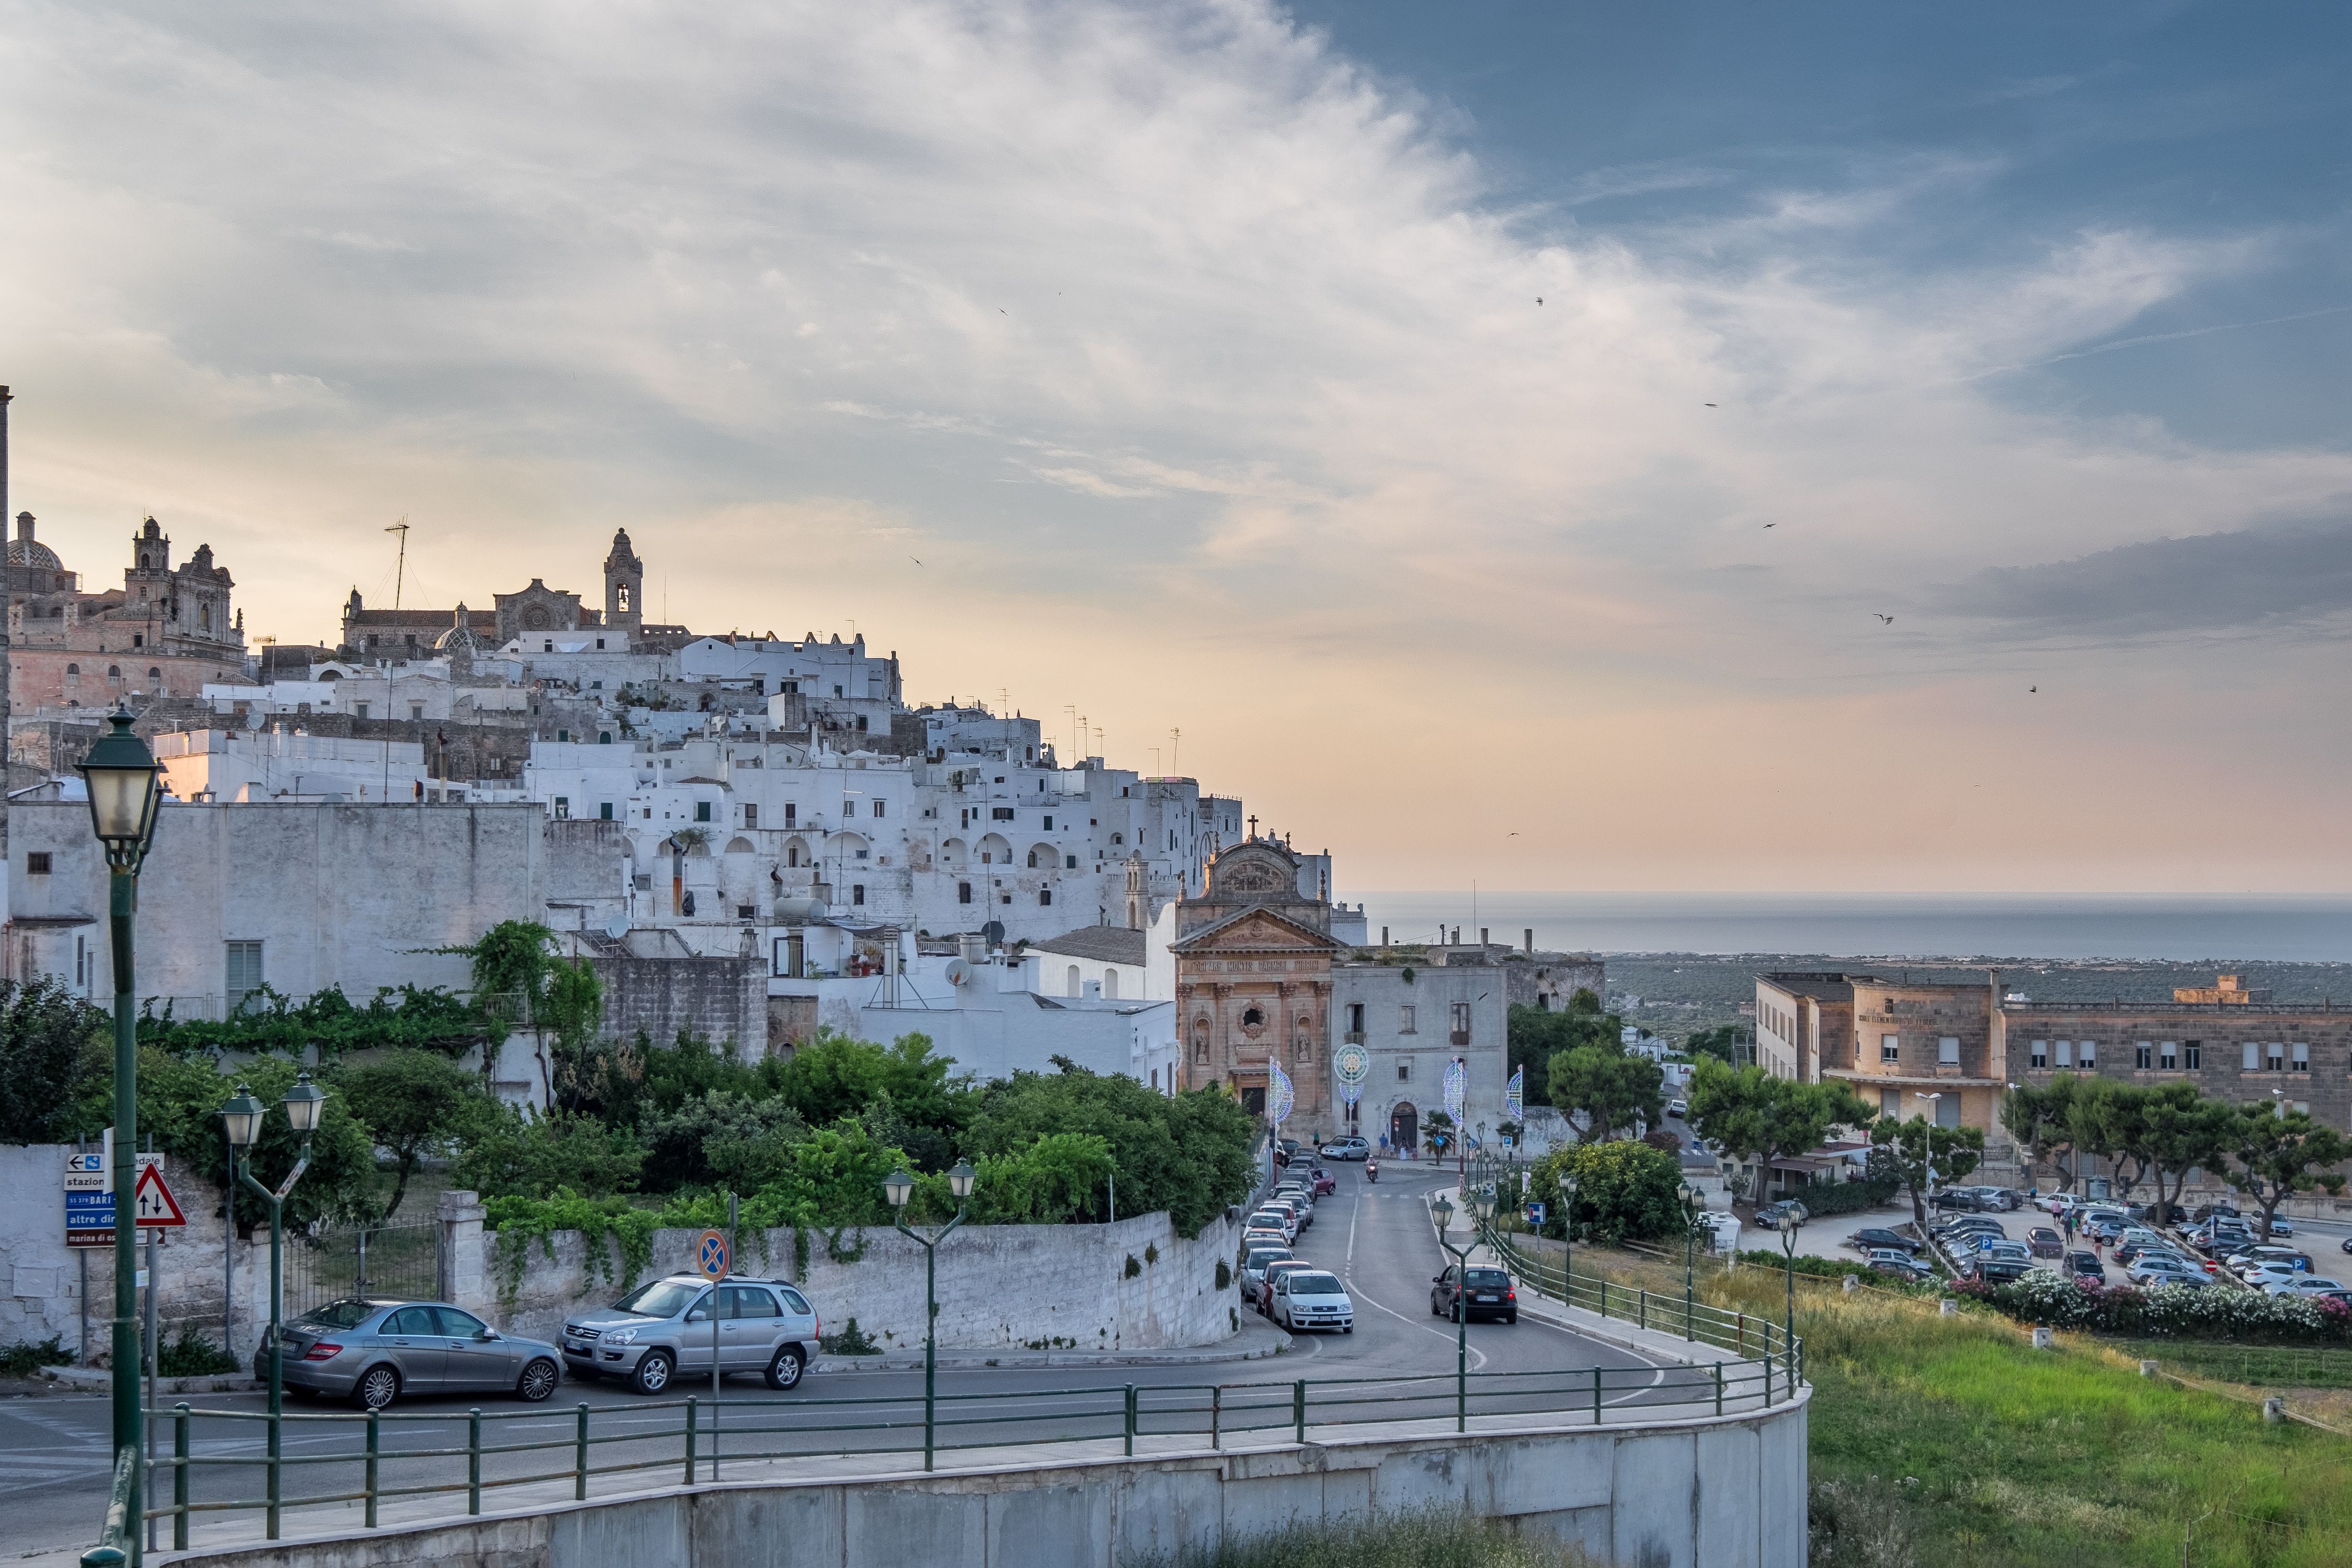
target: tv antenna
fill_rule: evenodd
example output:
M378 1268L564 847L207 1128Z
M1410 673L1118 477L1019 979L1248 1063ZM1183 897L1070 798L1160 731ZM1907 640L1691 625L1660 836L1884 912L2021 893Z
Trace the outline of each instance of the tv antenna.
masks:
M384 531L396 533L399 537L399 550L396 562L394 610L400 609L404 571L404 559L405 538L411 527L404 514L402 518L394 524L386 527Z
M1170 770L1171 774L1181 774L1181 765L1179 760L1181 753L1181 727L1171 729L1171 751Z

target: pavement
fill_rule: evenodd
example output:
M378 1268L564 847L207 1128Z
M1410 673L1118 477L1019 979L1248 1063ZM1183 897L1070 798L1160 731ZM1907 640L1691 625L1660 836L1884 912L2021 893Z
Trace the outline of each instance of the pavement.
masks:
M1117 1435L1129 1385L1154 1442L1204 1445L1213 1388L1225 1388L1228 1432L1268 1423L1286 1431L1289 1380L1356 1380L1352 1387L1321 1393L1312 1422L1412 1419L1451 1399L1456 1328L1431 1312L1431 1280L1446 1262L1428 1218L1427 1197L1454 1184L1452 1171L1392 1163L1370 1185L1358 1166L1338 1167L1339 1191L1324 1198L1296 1249L1300 1256L1341 1276L1356 1303L1356 1332L1291 1337L1244 1312L1244 1332L1223 1345L1153 1355L950 1351L940 1359L941 1433L973 1454L1051 1437L1094 1440ZM540 1450L485 1454L485 1481L514 1479L568 1466L579 1406L591 1408L598 1468L636 1462L666 1484L679 1474L678 1408L659 1406L608 1382L568 1383L544 1407L462 1395L403 1400L383 1425L383 1485L463 1478L463 1461L423 1454L463 1446L472 1400L483 1408L488 1445L545 1444ZM108 1399L97 1390L0 1399L0 1563L68 1561L93 1542L109 1489ZM1623 1326L1525 1307L1518 1323L1471 1322L1462 1339L1469 1373L1513 1373L1513 1380L1485 1379L1486 1420L1524 1419L1560 1406L1560 1392L1601 1372L1608 1419L1673 1407L1695 1396L1673 1373L1682 1342L1643 1343ZM822 1358L795 1391L772 1393L755 1377L729 1380L721 1420L733 1443L822 1443L836 1455L822 1463L879 1474L906 1467L905 1445L922 1421L920 1359ZM289 1496L348 1489L357 1476L358 1422L295 1419L286 1434ZM264 1395L232 1391L200 1396L190 1449L198 1458L251 1459L262 1450ZM205 1465L192 1473L197 1500L259 1496L258 1467ZM313 1417L327 1407L297 1401L292 1409ZM462 1506L447 1495L419 1505ZM790 1460L804 1474L814 1454Z

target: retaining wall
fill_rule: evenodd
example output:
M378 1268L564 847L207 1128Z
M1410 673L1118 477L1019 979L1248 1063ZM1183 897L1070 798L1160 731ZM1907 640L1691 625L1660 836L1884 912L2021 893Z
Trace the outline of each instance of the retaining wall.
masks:
M1803 1568L1806 1551L1806 1399L1738 1417L1488 1434L1339 1438L1245 1452L1068 1461L1036 1449L1036 1462L944 1475L884 1474L870 1479L712 1484L598 1503L559 1502L470 1520L277 1545L158 1555L156 1562L224 1568L866 1568L875 1564L920 1564L924 1568L1111 1568L1273 1531L1293 1521L1354 1522L1378 1512L1441 1508L1508 1519L1521 1532L1570 1542L1619 1568Z

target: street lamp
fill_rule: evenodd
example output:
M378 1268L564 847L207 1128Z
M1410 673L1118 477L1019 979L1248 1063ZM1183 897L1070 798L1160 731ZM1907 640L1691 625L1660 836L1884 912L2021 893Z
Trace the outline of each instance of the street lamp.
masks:
M1778 1222L1786 1260L1786 1284L1787 1297L1784 1335L1784 1353L1788 1358L1788 1372L1790 1392L1794 1391L1793 1278L1793 1262L1797 1239L1798 1220L1793 1211L1784 1209Z
M1927 1186L1926 1201L1931 1210L1934 1205L1937 1173L1933 1162L1933 1128L1939 1124L1941 1092L1915 1092L1915 1097L1930 1103L1930 1113L1927 1119L1929 1130L1925 1144Z
M110 716L110 731L96 741L80 765L96 838L101 843L110 874L110 930L114 977L115 1089L114 1147L115 1237L114 1315L111 1326L112 1441L116 1454L142 1444L142 1414L138 1376L142 1356L136 1311L136 1061L133 934L137 877L152 842L162 790L157 762L146 743L132 733L133 716L125 707ZM128 1518L136 1522L144 1505L141 1480L134 1474Z
M1685 1222L1685 1338L1695 1338L1692 1324L1695 1312L1695 1244L1699 1227L1699 1217L1705 1208L1704 1194L1695 1184L1685 1182L1680 1192L1681 1205Z
M946 1174L958 1206L954 1218L925 1237L906 1224L902 1216L914 1190L914 1178L901 1167L884 1180L886 1197L894 1210L896 1228L926 1249L925 1469L929 1472L934 1466L936 1415L936 1245L965 1221L967 1203L977 1174L969 1162L961 1159Z
M1572 1305L1572 1260L1574 1200L1579 1183L1577 1174L1570 1168L1560 1173L1557 1182L1561 1202L1561 1220L1563 1228L1563 1268L1562 1300L1564 1304Z
M276 1539L280 1495L281 1414L283 1398L282 1354L282 1205L308 1167L312 1138L324 1110L325 1094L303 1071L282 1101L290 1126L301 1138L299 1156L281 1184L274 1190L264 1186L250 1173L248 1154L258 1139L266 1112L248 1086L241 1082L221 1112L231 1150L235 1180L251 1191L268 1208L270 1229L270 1310L268 1454L268 1538Z
M1466 1260L1475 1245L1475 1226L1471 1247L1457 1248L1450 1241L1449 1231L1455 1211L1454 1205L1441 1193L1432 1203L1432 1212L1442 1249L1454 1258L1460 1270L1455 1281L1453 1311L1457 1328L1457 1432L1466 1431ZM1475 1206L1477 1200L1465 1193L1465 1204Z

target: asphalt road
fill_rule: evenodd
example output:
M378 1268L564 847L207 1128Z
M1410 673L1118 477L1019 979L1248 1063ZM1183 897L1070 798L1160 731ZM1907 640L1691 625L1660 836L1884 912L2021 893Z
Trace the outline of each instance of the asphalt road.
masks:
M1446 1261L1428 1223L1424 1197L1454 1178L1428 1167L1385 1164L1380 1183L1366 1184L1360 1166L1336 1166L1339 1191L1322 1200L1297 1250L1345 1281L1356 1305L1356 1332L1301 1337L1279 1357L1166 1365L958 1369L940 1372L942 1444L991 1445L1067 1437L1118 1437L1128 1385L1137 1385L1140 1431L1207 1433L1213 1385L1223 1385L1223 1429L1289 1427L1292 1380L1311 1379L1309 1422L1451 1415L1456 1353L1455 1325L1430 1312L1431 1279ZM568 1381L549 1404L534 1407L480 1395L404 1399L394 1412L440 1418L383 1423L382 1485L464 1479L463 1457L399 1458L418 1450L464 1448L470 1406L484 1409L486 1446L547 1443L549 1449L487 1455L485 1480L569 1471L579 1404L591 1406L594 1467L636 1462L682 1470L681 1410L641 1398L611 1383ZM0 1402L0 1559L90 1544L107 1498L109 1405L102 1396L47 1394ZM729 1379L723 1393L721 1453L754 1447L821 1454L920 1446L922 1374L877 1371L810 1375L791 1394L772 1393L755 1376ZM1602 1367L1603 1401L1616 1406L1669 1396L1654 1362L1524 1316L1516 1323L1467 1324L1467 1360L1480 1412L1586 1408L1592 1367ZM288 1499L360 1486L358 1423L289 1424L287 1456L338 1456L337 1462L288 1468ZM265 1445L260 1423L198 1419L192 1449L199 1457L259 1456ZM260 1496L264 1484L259 1466L199 1467L193 1487L197 1500ZM259 1413L262 1395L213 1395L189 1401L206 1409ZM328 1413L335 1407L289 1399L292 1413ZM953 1268L951 1242L940 1266Z

